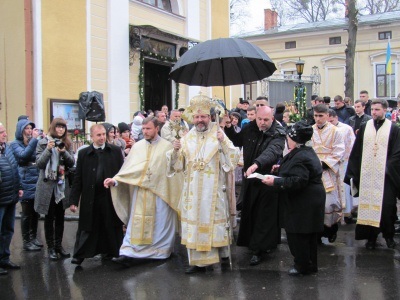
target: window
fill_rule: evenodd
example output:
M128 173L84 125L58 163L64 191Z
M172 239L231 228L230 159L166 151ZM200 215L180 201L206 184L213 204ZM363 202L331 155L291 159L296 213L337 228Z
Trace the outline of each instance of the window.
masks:
M257 97L257 82L252 82L244 85L244 92L245 96L244 99L249 100L255 100Z
M341 38L340 36L338 37L330 37L329 40L329 45L332 45L341 44Z
M395 69L395 65L396 64L392 63L392 73L390 74L386 74L386 64L377 64L376 67L376 96L379 97L395 97L395 73L393 73Z
M169 12L172 12L170 0L138 0L141 2L146 3L148 4L167 11Z
M292 49L296 48L296 41L288 41L290 42L285 42L285 49Z
M392 32L390 31L387 31L383 32L379 32L378 35L379 40L384 40L390 38L391 40L392 36Z

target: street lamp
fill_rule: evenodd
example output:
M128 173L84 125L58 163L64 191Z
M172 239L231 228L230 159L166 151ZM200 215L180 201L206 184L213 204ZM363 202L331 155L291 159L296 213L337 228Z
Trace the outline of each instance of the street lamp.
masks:
M305 61L300 59L300 56L299 59L296 63L296 67L297 73L299 77L299 82L301 82L301 76L303 73Z

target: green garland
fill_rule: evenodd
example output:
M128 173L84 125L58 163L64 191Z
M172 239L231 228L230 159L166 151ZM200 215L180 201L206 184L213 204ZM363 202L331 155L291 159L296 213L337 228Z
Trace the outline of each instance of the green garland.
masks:
M304 119L306 119L307 115L306 95L306 87L302 85L296 85L294 88L294 97L296 108L297 106L299 120Z
M139 110L143 110L145 106L144 91L144 60L145 56L157 59L157 60L171 62L176 62L177 60L176 58L172 58L167 56L159 55L155 53L150 52L141 50L140 52L139 65L139 73L138 77L139 83L139 101L140 105ZM175 105L175 109L176 108L178 107L179 97L179 83L176 83Z

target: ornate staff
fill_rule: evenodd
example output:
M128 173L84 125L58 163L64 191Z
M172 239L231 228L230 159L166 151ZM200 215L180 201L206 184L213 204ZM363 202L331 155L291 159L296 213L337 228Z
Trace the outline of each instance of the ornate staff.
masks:
M232 240L231 235L233 231L231 222L230 217L230 206L229 199L227 199L226 191L226 187L225 183L222 187L222 189L226 196L226 202L224 198L224 200L226 209L226 218L227 222L226 222L225 226L228 236L228 254L229 260L230 268L231 272L233 268L232 265L231 244ZM221 111L219 107L218 108L219 104L220 103L216 102L215 110L216 116L215 122L216 120L216 125L219 126L219 114ZM220 144L219 145L219 150L220 154L222 152L222 148ZM227 180L225 175L225 182ZM220 130L218 127L217 131Z

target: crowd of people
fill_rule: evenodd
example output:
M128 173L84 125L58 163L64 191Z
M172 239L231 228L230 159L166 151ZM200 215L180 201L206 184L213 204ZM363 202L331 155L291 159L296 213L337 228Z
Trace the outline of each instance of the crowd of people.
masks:
M80 213L71 264L81 265L85 259L97 256L128 267L137 259L166 259L173 253L177 231L187 252L188 264L185 273L190 274L212 270L214 264L232 264L231 245L234 240L233 231L237 224L237 211L240 215L237 245L251 249L250 266L256 266L281 243L281 228L285 228L287 240L294 263L288 274L294 276L318 273L317 252L323 238L334 244L342 220L349 225L356 222L355 239L367 240L366 249L375 249L381 231L388 248L396 248L394 238L400 175L400 129L397 125L398 110L393 110L388 118L388 102L380 99L370 100L367 91L362 91L352 107L350 100L336 95L331 108L331 97L313 96L306 118L295 123L290 122L291 109L280 103L273 109L266 97L258 97L255 101L241 100L237 108L230 110L205 95L194 96L187 108L169 110L165 104L159 111L136 111L130 124L122 122L116 126L109 123L95 124L90 127L91 144L80 148L74 153L66 122L61 118L53 118L47 134L42 134L26 116L21 116L16 124L15 140L8 144L6 128L0 123L0 275L6 275L9 269L20 269L10 258L10 245L14 230L16 202L21 202L21 230L24 251L39 251L44 247L37 234L39 216L44 215L44 232L49 259L54 261L72 256L62 247L65 209Z

